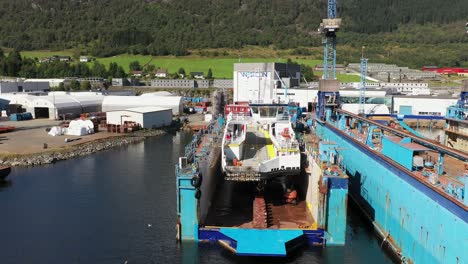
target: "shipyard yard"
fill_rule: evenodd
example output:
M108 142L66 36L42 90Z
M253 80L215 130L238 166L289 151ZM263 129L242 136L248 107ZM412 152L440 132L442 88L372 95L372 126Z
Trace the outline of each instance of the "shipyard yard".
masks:
M419 244L411 254L408 242L414 239L392 231L412 219L428 230L438 225L463 231L468 199L466 195L468 168L466 149L466 108L468 96L468 82L464 82L452 96L440 96L427 86L413 83L382 83L364 92L370 97L364 98L361 84L340 83L335 80L322 80L307 87L277 88L275 74L298 76L300 69L279 63L240 63L234 65L234 91L212 88L207 96L180 96L176 88L136 95L129 94L111 95L100 92L41 92L34 94L0 93L0 98L4 108L0 125L0 169L14 167L6 181L0 182L0 201L16 201L21 208L38 207L26 213L6 203L9 213L1 222L12 227L0 240L0 245L7 250L6 263L31 262L27 255L21 255L23 249L42 257L46 263L65 263L77 259L93 263L134 263L160 262L163 254L165 263L192 263L195 256L197 263L261 262L268 263L285 260L301 263L386 263L397 262L438 263L444 255L431 253L438 242L425 235L429 247ZM44 235L30 235L36 230L49 233L58 228L49 246L35 247ZM104 232L96 244L84 245L97 230ZM18 236L28 218L40 219ZM29 205L24 204L24 192L39 198ZM418 218L431 211L434 221L427 223ZM444 242L449 253L463 244ZM451 210L437 212L445 217L436 218L436 211L442 206ZM412 226L405 231L414 234L421 230ZM264 73L255 73L258 66L268 70ZM406 203L402 197L423 203ZM257 79L271 77L270 81L261 83ZM63 203L50 201L60 196ZM66 232L65 222L74 227ZM172 199L175 185L178 199ZM456 238L464 240L464 231ZM78 252L67 253L77 246ZM81 210L71 212L69 206ZM57 248L66 254L56 254ZM122 249L122 243L130 243Z
M0 154L31 154L51 150L59 150L71 146L97 140L117 136L113 133L101 132L85 136L77 136L53 137L47 134L46 129L58 125L61 121L39 119L35 120L20 122L15 122L11 121L1 122L0 124L7 126L15 126L16 130L12 132L0 134L0 141L1 147ZM64 138L79 139L71 142L65 142ZM48 148L43 148L45 143Z
M0 221L0 264L125 263L398 263L407 264L468 263L468 24L465 20L468 1L456 1L450 5L438 0L402 4L389 1L295 1L206 1L113 1L104 4L99 1L76 2L28 1L1 4L0 77L0 207L3 211ZM75 14L64 22L58 14Z

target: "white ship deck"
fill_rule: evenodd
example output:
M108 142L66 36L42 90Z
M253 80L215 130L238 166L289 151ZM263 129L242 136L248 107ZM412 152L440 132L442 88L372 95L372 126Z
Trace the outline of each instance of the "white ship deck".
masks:
M241 160L242 164L242 167L250 167L254 168L259 166L260 163L269 159L268 148L267 150L268 145L273 145L270 139L266 137L264 133L260 131L256 131L256 130L252 128L247 130L245 142L245 147L242 154L243 160Z

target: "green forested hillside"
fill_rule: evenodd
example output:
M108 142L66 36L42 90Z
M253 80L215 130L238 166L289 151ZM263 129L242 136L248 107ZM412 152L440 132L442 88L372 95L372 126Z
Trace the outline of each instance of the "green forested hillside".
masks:
M246 45L270 46L279 49L298 48L297 54L308 55L306 50L301 51L301 47L319 47L322 39L316 32L321 19L326 16L326 0L58 0L0 0L0 46L22 50L52 49L56 50L75 49L100 57L124 53L162 55L187 55L189 50L209 48L240 48ZM467 65L468 59L465 52L468 40L464 33L464 20L468 11L468 0L370 0L340 0L339 5L339 14L344 20L344 27L339 36L340 44L360 50L360 46L365 45L371 50L376 47L376 55L391 54L388 50L409 49L420 49L420 45L429 45L437 57L451 50L451 59L442 64L452 64ZM409 64L420 65L409 58L405 58ZM340 60L354 59L354 55Z

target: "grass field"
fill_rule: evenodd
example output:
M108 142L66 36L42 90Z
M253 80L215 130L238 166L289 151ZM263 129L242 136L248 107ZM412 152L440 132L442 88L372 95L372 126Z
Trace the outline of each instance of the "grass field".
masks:
M284 56L280 58L269 58L263 57L269 55L274 56L274 54L265 54L259 51L261 57L255 58L255 54L253 50L250 54L243 54L249 57L242 58L214 57L188 56L183 57L165 56L134 55L124 54L112 57L100 58L96 59L107 66L113 61L124 68L126 72L129 72L129 64L133 61L139 61L142 66L149 64L155 65L156 67L165 68L171 73L177 72L179 68L183 67L187 73L197 71L207 73L210 67L215 78L233 78L233 64L239 62L286 62L289 56ZM68 50L63 51L23 51L22 54L24 57L37 58L45 58L57 55L72 56L74 51ZM337 74L337 78L343 82L359 82L359 76L343 74ZM322 60L307 59L301 58L297 59L291 58L295 62L311 66L322 63ZM314 75L321 76L321 72L315 72Z
M23 57L36 58L40 59L42 58L46 58L50 57L54 55L67 56L71 56L73 55L72 51L22 51L21 54Z
M128 73L130 62L137 60L141 65L152 64L157 67L169 69L167 70L172 73L177 72L180 67L183 67L187 73L197 71L207 73L209 68L211 68L215 78L233 78L233 64L239 62L238 58L226 58L222 57L218 58L194 57L189 56L187 57L157 57L137 55L121 55L107 58L98 58L97 60L108 66L111 62L115 62L123 67ZM241 58L240 62L286 62L288 58ZM321 62L318 60L308 60L300 59L296 62L306 64L312 66Z

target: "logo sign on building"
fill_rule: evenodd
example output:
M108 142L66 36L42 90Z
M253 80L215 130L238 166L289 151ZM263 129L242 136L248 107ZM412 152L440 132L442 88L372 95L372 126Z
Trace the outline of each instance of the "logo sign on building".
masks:
M240 75L245 78L267 78L269 73L270 72L260 71L253 71L249 72L239 72Z

